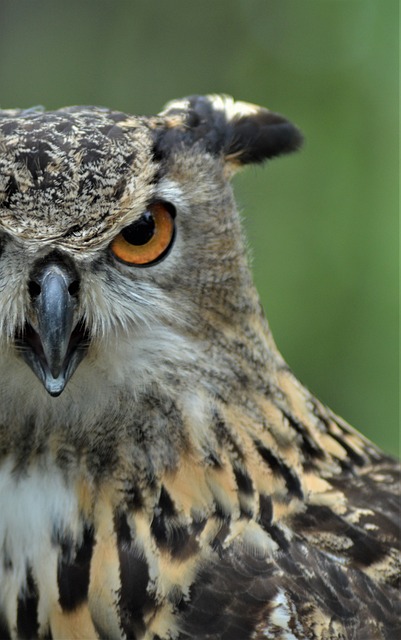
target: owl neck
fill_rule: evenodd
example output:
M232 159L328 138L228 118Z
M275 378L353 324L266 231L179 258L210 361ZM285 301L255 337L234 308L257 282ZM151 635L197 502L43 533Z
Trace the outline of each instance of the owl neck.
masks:
M185 515L185 496L191 494L190 504L198 504L196 518L211 510L237 519L246 512L251 518L257 511L261 494L295 502L301 500L305 490L300 480L306 468L327 472L350 460L362 461L366 447L361 438L319 403L293 376L277 350L261 311L256 293L250 284L246 299L232 298L233 316L205 306L199 330L190 331L174 345L174 334L164 333L170 348L166 358L159 356L153 361L145 348L133 352L132 360L137 367L129 377L122 371L105 372L107 360L101 366L89 361L81 364L65 393L58 398L50 398L40 386L17 388L14 382L20 378L16 373L1 375L2 381L14 381L3 392L9 403L0 407L0 456L12 460L14 468L24 473L39 464L56 466L68 481L84 483L90 487L83 495L98 491L110 477L115 478L116 499L130 499L153 514L173 491L178 511ZM227 298L222 305L227 310Z

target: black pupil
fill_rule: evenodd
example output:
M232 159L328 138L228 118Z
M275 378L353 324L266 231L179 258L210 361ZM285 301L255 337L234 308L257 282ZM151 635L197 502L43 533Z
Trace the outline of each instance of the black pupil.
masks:
M151 212L148 211L143 214L139 220L122 230L122 235L127 242L132 245L143 245L149 242L153 237L155 229L155 224L153 216Z

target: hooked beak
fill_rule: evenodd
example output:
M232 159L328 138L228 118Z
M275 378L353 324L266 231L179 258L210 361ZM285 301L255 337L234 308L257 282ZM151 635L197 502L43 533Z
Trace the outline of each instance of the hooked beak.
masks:
M58 262L51 262L45 264L30 282L30 289L35 327L28 323L17 337L17 343L22 347L21 354L25 361L43 384L50 395L59 396L84 356L88 345L88 337L81 323L74 325L74 319L78 303L78 295L79 283L68 268Z

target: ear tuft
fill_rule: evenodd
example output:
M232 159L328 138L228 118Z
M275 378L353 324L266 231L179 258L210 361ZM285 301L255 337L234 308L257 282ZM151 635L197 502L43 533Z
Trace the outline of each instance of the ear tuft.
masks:
M244 102L235 102L230 96L210 95L208 96L194 96L170 102L160 115L165 118L169 133L165 132L163 147L174 146L174 142L179 142L190 146L198 142L202 143L206 151L216 155L223 155L227 162L237 167L249 163L260 163L267 159L297 150L302 144L303 137L299 130L285 118L266 109Z
M234 119L231 123L231 135L228 141L226 153L227 161L231 157L241 164L256 163L298 150L302 144L303 138L299 130L291 123L283 117L264 109L260 109L256 114Z

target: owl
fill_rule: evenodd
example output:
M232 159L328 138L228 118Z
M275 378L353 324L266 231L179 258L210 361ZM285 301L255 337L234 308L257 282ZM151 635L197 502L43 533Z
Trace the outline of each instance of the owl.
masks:
M297 150L303 141L299 130L283 117L265 109L223 96L191 97L171 102L157 117L138 117L99 107L73 107L47 112L39 108L0 111L0 635L1 639L204 640L394 640L401 636L399 465L322 404L299 382L278 351L262 311L248 265L246 247L229 178L240 168Z

